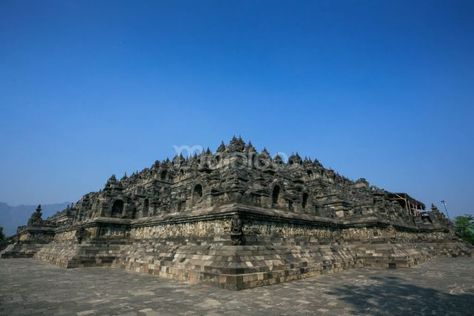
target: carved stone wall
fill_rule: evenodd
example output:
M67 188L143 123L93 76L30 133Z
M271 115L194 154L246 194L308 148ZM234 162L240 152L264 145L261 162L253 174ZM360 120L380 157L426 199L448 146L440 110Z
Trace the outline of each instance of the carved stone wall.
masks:
M33 215L29 225L19 229L18 242L1 252L1 256L32 256L68 268L84 266L114 266L164 277L193 282L205 282L229 289L240 289L278 283L359 266L394 268L412 266L437 255L470 255L473 250L455 237L449 222L436 207L426 212L423 204L403 193L392 193L372 186L364 179L352 181L323 166L316 160L303 159L296 154L292 155L285 161L279 156L271 157L265 149L259 152L249 143L234 137L227 145L221 144L215 153L208 150L191 157L176 156L171 160L157 161L150 167L119 180L114 176L109 178L102 190L84 195L78 202L46 220L42 220L40 207Z

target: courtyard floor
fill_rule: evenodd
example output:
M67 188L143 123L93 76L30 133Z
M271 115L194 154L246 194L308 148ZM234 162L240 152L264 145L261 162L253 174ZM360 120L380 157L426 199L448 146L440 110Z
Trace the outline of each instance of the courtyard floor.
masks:
M204 285L191 285L118 269L102 268L83 268L67 270L31 259L0 259L0 315L193 315L295 315L299 314L324 315L474 315L474 258L444 258L434 259L411 269L379 270L357 269L276 285L240 291L231 291Z

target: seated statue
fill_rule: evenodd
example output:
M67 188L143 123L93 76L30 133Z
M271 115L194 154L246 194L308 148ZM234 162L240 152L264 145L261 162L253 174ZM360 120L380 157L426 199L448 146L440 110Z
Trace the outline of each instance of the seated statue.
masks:
M230 233L233 246L234 245L240 245L244 244L242 220L240 218L238 214L234 214L231 223L231 231Z

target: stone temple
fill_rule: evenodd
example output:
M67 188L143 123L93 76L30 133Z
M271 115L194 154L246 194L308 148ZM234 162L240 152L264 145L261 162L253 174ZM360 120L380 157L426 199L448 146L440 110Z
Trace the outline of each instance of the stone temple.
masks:
M279 156L271 157L265 149L259 152L251 144L235 137L226 145L222 143L214 154L209 149L191 157L175 156L173 160L157 161L151 167L118 180L112 175L102 190L86 194L76 203L46 220L42 219L40 206L25 226L19 227L13 244L9 245L1 254L2 258L15 257L32 257L67 268L91 266L111 266L183 281L207 283L224 288L236 290L274 284L355 267L397 268L413 266L437 255L471 255L472 249L455 236L450 223L434 205L426 212L424 204L404 193L392 193L371 185L364 179L352 181L324 167L316 160L303 159L295 153L285 161Z

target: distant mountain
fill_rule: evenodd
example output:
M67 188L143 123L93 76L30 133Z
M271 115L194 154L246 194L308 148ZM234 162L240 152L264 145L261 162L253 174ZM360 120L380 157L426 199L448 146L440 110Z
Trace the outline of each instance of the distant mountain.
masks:
M6 236L10 236L16 233L16 230L18 226L26 225L29 218L34 211L38 205L27 205L11 206L5 203L0 202L0 226L4 227L4 232ZM70 203L66 202L65 203L49 204L42 205L43 220L53 215L57 212L63 210Z

